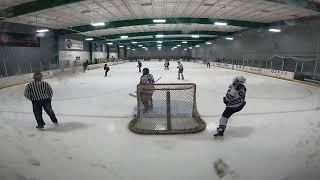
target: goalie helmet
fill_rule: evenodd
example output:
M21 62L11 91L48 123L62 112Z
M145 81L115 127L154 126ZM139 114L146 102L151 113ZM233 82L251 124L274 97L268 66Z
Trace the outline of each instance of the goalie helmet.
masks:
M233 83L236 84L242 84L246 83L246 78L242 76L237 76L233 79Z
M143 71L144 76L145 74L149 74L149 69L148 68L144 68Z

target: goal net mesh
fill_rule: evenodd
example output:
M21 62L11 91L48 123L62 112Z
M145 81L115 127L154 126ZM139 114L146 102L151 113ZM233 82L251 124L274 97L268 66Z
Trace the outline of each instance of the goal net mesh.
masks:
M164 84L142 85L137 85L137 98L138 104L137 113L134 119L130 122L129 127L130 130L136 133L143 134L176 134L195 133L204 130L206 126L205 122L201 119L198 113L196 103L196 85L192 83L188 84Z

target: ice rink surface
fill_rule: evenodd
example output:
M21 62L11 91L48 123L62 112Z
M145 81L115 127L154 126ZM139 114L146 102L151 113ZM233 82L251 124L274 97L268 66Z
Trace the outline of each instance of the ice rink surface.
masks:
M128 124L135 112L136 100L127 94L134 91L141 74L137 73L136 62L112 66L108 77L104 77L103 69L92 70L85 73L69 74L60 75L48 81L54 89L53 108L61 125L55 129L44 112L44 118L47 124L45 132L34 129L36 125L32 111L31 103L24 98L23 93L25 84L0 90L0 180L143 180L213 180L217 179L262 180L320 180L320 88L302 84L251 74L214 67L208 68L204 65L184 62L185 70L185 81L177 81L176 62L171 62L169 71L163 71L163 62L145 62L142 67L149 67L155 78L162 77L159 83L192 82L197 83L197 103L199 112L207 124L206 130L198 134L186 135L147 136L134 134L128 130ZM218 120L224 109L222 98L235 75L244 75L247 79L247 106L239 113L231 117L224 139L214 139L212 135L218 124Z

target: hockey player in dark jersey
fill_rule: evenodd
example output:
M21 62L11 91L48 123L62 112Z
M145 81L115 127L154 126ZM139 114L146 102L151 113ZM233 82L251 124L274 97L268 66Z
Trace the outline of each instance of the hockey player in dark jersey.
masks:
M223 97L223 101L226 105L226 108L223 113L221 117L219 122L219 126L217 129L217 133L213 135L216 137L219 136L223 136L229 118L235 113L241 111L246 104L245 98L246 96L246 88L243 84L247 81L246 80L243 76L238 76L233 79L233 81L232 85L230 85L225 97Z
M141 71L142 64L140 60L138 60L138 66L137 66L139 70L140 73Z
M169 60L165 60L164 66L165 68L165 70L169 70L169 63L170 65Z
M153 91L154 85L154 79L152 74L149 74L149 70L148 68L144 68L143 70L143 74L140 79L140 85L137 93L140 95L140 99L144 107L144 111L147 111L152 109L153 107L152 97L154 90Z
M107 64L107 62L104 67L105 72L105 76L106 78L108 73L110 69L110 68Z

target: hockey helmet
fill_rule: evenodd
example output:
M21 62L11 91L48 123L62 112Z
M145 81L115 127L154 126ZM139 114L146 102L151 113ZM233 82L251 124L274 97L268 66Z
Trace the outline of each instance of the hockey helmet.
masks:
M242 84L246 83L246 78L242 76L237 76L233 79L233 83L238 84Z
M144 68L143 71L144 76L145 74L149 74L149 69L148 68Z

